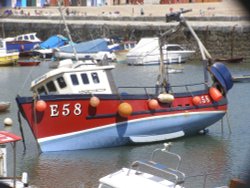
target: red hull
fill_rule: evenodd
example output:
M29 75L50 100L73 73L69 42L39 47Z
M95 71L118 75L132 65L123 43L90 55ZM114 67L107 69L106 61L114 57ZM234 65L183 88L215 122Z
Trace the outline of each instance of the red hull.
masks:
M18 65L21 66L38 66L40 63L40 61L18 61Z
M226 111L227 107L226 100L221 100L225 102L220 105L212 103L212 99L207 95L200 95L204 99L204 103L199 105L199 108L192 103L192 97L182 97L176 98L172 104L160 104L158 108L154 110L150 110L148 106L148 99L130 99L122 100L122 102L127 102L133 107L133 113L128 118L124 118L118 115L118 107L121 102L119 99L103 99L99 97L101 101L98 107L94 108L89 105L89 98L75 99L69 99L53 100L53 96L50 100L46 100L47 107L44 112L38 112L34 108L33 103L24 103L20 105L23 115L25 116L37 139L74 132L97 128L112 124L145 118L152 118L163 115L171 115L183 113L188 116L190 112L215 111ZM34 117L33 112L36 112Z

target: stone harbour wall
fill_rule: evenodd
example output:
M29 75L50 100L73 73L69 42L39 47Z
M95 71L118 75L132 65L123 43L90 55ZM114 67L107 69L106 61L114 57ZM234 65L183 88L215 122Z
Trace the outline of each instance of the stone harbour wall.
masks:
M142 17L122 17L124 18L96 17L92 16L88 17L73 17L67 18L67 24L74 42L89 40L101 37L131 39L138 40L142 37L149 37L158 36L168 30L175 27L177 23L165 23L165 17ZM205 18L189 17L190 23L203 43L214 58L243 57L246 61L250 61L250 26L248 17L228 17L224 18L220 17L213 17L209 19ZM0 38L11 37L20 34L32 32L37 32L37 36L43 40L45 40L52 35L61 34L67 37L67 33L65 31L65 26L60 17L27 17L22 17L15 17L0 19ZM178 43L198 51L198 48L187 29L184 29L175 33L166 39L170 43Z

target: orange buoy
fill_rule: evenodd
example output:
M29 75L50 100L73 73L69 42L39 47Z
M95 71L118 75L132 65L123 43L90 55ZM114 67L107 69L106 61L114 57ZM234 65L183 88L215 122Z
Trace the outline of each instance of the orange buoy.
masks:
M154 110L159 106L159 104L157 100L155 99L151 99L149 100L148 101L148 105L149 109Z
M216 88L215 87L211 87L209 90L209 93L212 99L217 102L221 100L223 96L221 92Z
M192 103L195 105L197 105L201 104L201 98L198 96L194 96L192 99Z
M127 117L131 115L133 110L132 106L128 103L126 102L124 102L120 104L118 108L118 112L121 117Z
M94 96L93 95L90 99L89 104L90 102L90 106L95 108L96 107L100 104L100 99L98 97Z
M35 107L37 111L41 112L45 111L45 110L47 107L47 103L43 100L38 100L36 103Z

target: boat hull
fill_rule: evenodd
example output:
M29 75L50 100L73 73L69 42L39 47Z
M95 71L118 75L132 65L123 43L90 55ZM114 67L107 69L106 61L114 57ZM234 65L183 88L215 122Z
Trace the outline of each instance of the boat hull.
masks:
M19 54L18 52L14 52L12 53L8 53L0 55L0 66L6 66L15 64L16 62L19 58Z
M123 97L122 101L129 103L133 109L133 113L127 117L121 117L118 112L118 107L121 102L121 98L116 95L97 95L101 102L99 106L95 108L90 106L89 101L91 95L59 95L43 97L39 97L46 102L47 106L44 112L39 112L34 109L35 103L32 98L20 97L16 98L19 108L23 116L27 121L43 152L52 151L72 150L109 147L124 145L133 142L138 143L160 141L179 137L194 134L202 130L218 121L225 115L227 107L227 101L225 98L218 103L214 103L206 93L200 95L206 97L207 102L197 107L192 104L192 96L177 97L172 105L166 104L160 104L159 108L151 111L148 106L148 96L138 96L130 95Z

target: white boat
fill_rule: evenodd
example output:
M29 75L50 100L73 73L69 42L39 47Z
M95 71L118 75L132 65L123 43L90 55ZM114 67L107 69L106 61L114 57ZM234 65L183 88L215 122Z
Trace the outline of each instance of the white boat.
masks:
M0 146L1 144L0 151L0 187L17 188L27 188L32 187L28 185L28 176L26 172L23 173L21 178L17 177L16 174L16 142L17 142L23 139L22 138L12 133L4 131L0 131ZM5 144L7 144L8 142L12 146L13 152L13 164L12 162L13 168L13 176L11 177L7 176L7 150Z
M149 38L142 38L135 47L128 52L127 57L127 63L130 65L151 65L160 64L160 56L159 41L158 37L153 37ZM191 50L187 50L182 47L181 45L177 44L166 44L162 47L163 49L164 63L168 64L177 63L182 63L186 62L195 51Z
M131 164L129 168L125 167L118 171L101 178L99 181L99 185L98 188L157 188L183 188L185 178L185 174L178 169L181 163L181 157L177 154L173 153L169 151L169 146L172 144L164 144L164 148L155 149L152 154L150 160L141 160L135 161ZM163 154L168 156L169 155L176 157L177 165L173 168L169 167L168 165L157 162L155 158ZM155 174L151 173L155 171Z
M149 160L138 160L131 163L130 167L125 167L113 173L107 175L99 179L99 184L98 188L185 188L185 183L192 181L198 181L203 184L202 186L203 188L207 187L207 183L210 176L218 175L218 172L207 172L199 174L187 176L185 173L179 170L182 162L181 156L175 153L169 151L172 144L170 143L165 143L163 148L158 148L153 151ZM230 180L229 186L217 186L213 188L238 188L242 187L246 188L247 186L245 182L239 179L233 179ZM169 160L167 164L164 163ZM175 164L172 163L175 162Z
M120 49L114 51L116 59L116 62L119 63L126 63L127 58L126 56L129 51L136 46L137 42L138 41L131 40L127 40L129 41L122 41L120 44Z
M7 42L2 39L0 39L0 66L4 66L13 65L16 63L19 58L19 52L15 51L7 51L6 43Z

